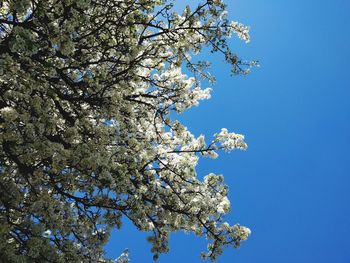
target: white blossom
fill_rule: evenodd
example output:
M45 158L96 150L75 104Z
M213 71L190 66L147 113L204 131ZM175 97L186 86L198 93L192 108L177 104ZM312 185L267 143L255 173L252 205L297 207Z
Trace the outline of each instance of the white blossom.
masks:
M116 259L115 258L115 263L125 263L130 262L129 256L129 252L128 249L125 249L121 255Z
M51 234L51 230L47 230L43 232L43 237L48 238Z
M221 202L219 204L217 208L218 213L222 214L228 212L228 211L230 207L230 202L226 196L225 196Z

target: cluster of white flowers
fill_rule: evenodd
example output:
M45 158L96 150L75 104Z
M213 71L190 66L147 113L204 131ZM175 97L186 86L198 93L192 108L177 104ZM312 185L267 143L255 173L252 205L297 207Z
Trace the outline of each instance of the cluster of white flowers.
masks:
M234 230L237 235L240 239L241 240L247 240L247 239L251 233L251 230L249 228L242 226L236 225L234 228Z
M217 212L221 214L227 213L229 210L230 206L230 202L226 196L225 196L221 202L219 204L217 208Z
M116 259L115 258L115 263L126 263L130 262L129 256L129 252L128 249L125 249L121 255Z
M211 88L207 88L203 90L199 87L195 87L192 91L190 95L189 94L190 102L191 104L196 106L198 105L200 100L209 99L211 98L211 93L212 89Z
M216 134L215 135L215 140L219 142L221 146L224 150L229 151L235 149L239 149L243 150L247 149L247 145L244 141L244 136L240 134L233 133L229 133L227 129L226 128L222 128L220 133Z
M230 25L230 32L233 33L233 32L237 34L238 37L247 43L251 42L250 41L249 28L250 27L235 21L232 21Z
M176 111L181 112L193 106L197 106L201 100L209 99L211 96L211 88L202 89L198 86L196 86L196 82L194 77L189 77L185 74L183 74L180 67L172 67L164 71L161 75L156 73L152 76L157 85L160 89L156 91L149 93L153 96L158 96L161 94L163 95L161 103L163 107L165 107L173 105L175 100ZM144 101L152 101L152 99L147 99L143 98ZM173 89L169 89L169 87L173 87Z
M101 235L107 234L105 233L107 232L103 229L98 229L92 232L92 236Z

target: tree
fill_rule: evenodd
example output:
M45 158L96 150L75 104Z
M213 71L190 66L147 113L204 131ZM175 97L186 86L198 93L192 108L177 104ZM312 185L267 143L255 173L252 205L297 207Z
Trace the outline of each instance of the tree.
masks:
M226 40L233 32L245 41L249 42L248 27L228 20L224 4L219 0L207 0L194 8L186 7L182 13L176 12L170 0L6 0L1 3L0 18L0 130L0 225L0 258L2 262L108 262L104 255L103 248L113 227L121 228L121 217L127 217L139 230L151 232L149 239L155 259L162 253L168 251L169 233L181 230L209 239L208 251L201 256L215 260L225 246L237 247L249 236L249 229L239 225L228 225L222 216L229 211L228 189L221 175L209 174L201 180L195 169L199 156L217 157L216 150L247 149L243 136L223 129L207 145L203 136L195 137L176 119L175 112L179 113L210 97L210 89L200 89L200 81L214 81L206 69L210 63L191 59L206 46L213 52L220 52L231 65L233 74L246 74L255 63L242 61L228 47ZM184 66L191 76L183 74Z

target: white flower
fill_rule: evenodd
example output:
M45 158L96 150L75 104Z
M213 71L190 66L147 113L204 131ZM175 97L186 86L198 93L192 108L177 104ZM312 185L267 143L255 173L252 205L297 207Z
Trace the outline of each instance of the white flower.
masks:
M151 230L153 230L155 226L154 226L153 222L148 222L148 228Z
M226 10L224 11L220 14L219 19L222 20L226 18L228 14L228 11Z
M7 244L8 242L9 244L14 242L16 240L14 238L10 238L7 240Z
M228 211L230 207L230 202L226 196L225 196L219 204L217 208L217 212L221 214L228 212Z
M48 238L51 234L51 230L45 230L47 231L43 232L42 236L43 234L43 237Z
M242 226L236 225L235 227L235 231L237 235L237 237L241 240L247 240L248 236L251 234L251 230L249 228Z
M103 229L97 229L96 231L92 232L93 237L94 236L98 234L104 234L107 232Z

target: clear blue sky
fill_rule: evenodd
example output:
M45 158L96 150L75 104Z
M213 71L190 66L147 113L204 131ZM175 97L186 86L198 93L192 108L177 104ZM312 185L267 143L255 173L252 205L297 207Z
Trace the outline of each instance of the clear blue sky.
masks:
M227 0L231 18L251 26L252 41L247 45L234 40L231 47L240 55L248 59L259 59L261 66L247 77L230 77L229 68L223 65L221 56L214 55L210 59L214 62L211 71L217 78L212 99L185 113L182 118L189 128L197 135L204 133L208 138L222 127L245 135L249 146L248 151L223 154L216 160L202 159L197 173L203 175L209 172L223 173L229 186L232 211L226 219L231 223L238 222L251 228L252 234L249 240L243 243L240 249L226 249L218 263L350 263L350 257L350 48L350 0L296 0L292 1L274 0ZM115 257L126 247L130 249L132 263L152 262L149 245L145 239L145 234L139 233L126 223L124 230L114 233L107 248L108 254ZM190 235L176 234L170 237L171 250L169 254L162 255L158 262L201 262L198 255L205 247L205 240Z

